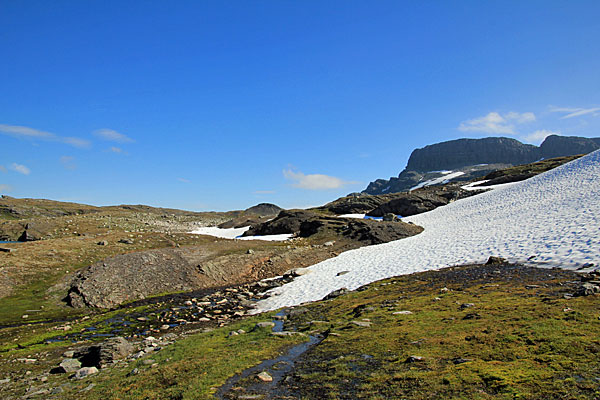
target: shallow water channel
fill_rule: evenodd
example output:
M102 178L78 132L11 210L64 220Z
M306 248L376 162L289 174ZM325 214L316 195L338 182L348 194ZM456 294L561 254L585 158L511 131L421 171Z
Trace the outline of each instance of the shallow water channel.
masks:
M298 344L289 349L283 354L276 358L264 361L258 365L254 366L231 378L215 392L215 397L219 399L270 399L276 396L284 395L285 390L279 386L282 380L294 369L295 363L300 356L314 346L320 343L325 338L319 335L317 336L309 335L309 341ZM272 377L272 381L266 382L252 377L262 372L266 372ZM276 324L272 332L283 332L284 321L281 319L271 321ZM282 311L275 315L282 317L285 316L285 312Z

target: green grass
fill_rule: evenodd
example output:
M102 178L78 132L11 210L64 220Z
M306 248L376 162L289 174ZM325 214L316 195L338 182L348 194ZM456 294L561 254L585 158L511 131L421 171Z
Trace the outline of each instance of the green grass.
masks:
M424 399L434 398L499 399L598 398L600 394L600 325L598 310L600 299L594 296L567 300L557 297L550 301L541 301L541 296L531 296L522 286L502 285L492 289L476 286L443 294L432 288L401 278L395 284L387 286L372 285L368 291L348 295L312 306L308 318L327 319L340 336L329 336L311 355L311 360L299 371L298 384L314 397L315 390L321 386L328 387L328 398L362 398L366 399L391 398ZM368 318L373 323L371 328L355 327L349 321ZM376 308L357 317L352 310L361 305ZM423 357L422 362L406 363L407 358L413 355ZM393 315L393 311L410 310L413 315ZM461 303L475 303L476 307L460 310ZM471 312L479 314L480 319L462 319ZM469 359L464 363L456 364L452 361L458 358ZM577 310L573 313L562 311L567 307ZM439 295L440 301L432 300Z
M259 363L263 360L275 357L284 349L305 339L298 337L272 337L269 330L251 331L257 321L269 321L272 313L251 318L208 333L197 334L188 338L181 340L159 352L145 357L153 360L159 365L154 368L143 364L141 360L122 368L116 367L100 373L98 377L94 379L95 387L83 396L87 399L161 399L210 399L216 389L231 376ZM62 398L67 399L82 398L78 391L88 385L90 381L85 381L70 389ZM249 333L228 338L227 332L244 328ZM134 368L138 368L140 372L134 376L126 376Z

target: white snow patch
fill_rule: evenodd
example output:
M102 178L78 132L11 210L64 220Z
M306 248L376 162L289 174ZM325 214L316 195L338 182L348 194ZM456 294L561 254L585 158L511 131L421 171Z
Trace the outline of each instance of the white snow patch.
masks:
M341 215L337 215L338 218L349 218L364 219L366 215L367 214L343 214Z
M433 179L422 182L415 186L409 189L409 192L423 187L428 186L447 183L451 180L459 176L464 175L464 172L458 171L454 172L450 171L441 171L443 176Z
M229 239L252 240L279 241L287 240L293 236L292 234L264 235L266 236L254 236L242 237L241 235L245 232L251 228L248 225L247 227L237 228L226 228L226 229L215 227L202 227L192 231L189 233L196 234L207 235L222 238Z
M341 218L349 218L364 219L368 219L372 220L381 221L383 220L383 217L376 217L368 216L365 214L345 214L341 215L337 215L336 217ZM401 216L397 215L398 218L402 218Z
M489 256L500 256L514 262L526 262L531 256L535 257L529 264L573 269L588 263L600 264L600 150L579 159L521 182L454 202L426 213L404 219L426 228L421 234L397 241L348 251L311 267L312 272L270 292L272 296L257 303L256 313L321 299L332 291L345 287L351 290L374 281L398 275L464 264L485 262ZM342 270L350 272L336 277Z
M461 187L462 189L470 191L484 190L493 189L497 189L511 186L519 182L512 182L494 185L484 186L474 186L484 183L488 181L489 180L480 180L482 181L473 182Z

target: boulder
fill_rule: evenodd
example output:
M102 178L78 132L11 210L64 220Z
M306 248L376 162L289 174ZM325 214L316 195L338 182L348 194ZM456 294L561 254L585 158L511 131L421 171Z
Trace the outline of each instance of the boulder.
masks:
M383 221L390 222L395 222L400 221L400 217L399 219L395 214L391 213L387 213L383 215Z
M124 337L116 337L108 339L101 343L94 345L85 347L80 349L74 353L74 358L78 359L84 367L94 367L101 368L117 360L122 359L134 353L135 349Z
M82 366L81 362L79 360L72 358L68 358L64 360L59 364L59 368L60 372L65 373L72 373L78 371Z

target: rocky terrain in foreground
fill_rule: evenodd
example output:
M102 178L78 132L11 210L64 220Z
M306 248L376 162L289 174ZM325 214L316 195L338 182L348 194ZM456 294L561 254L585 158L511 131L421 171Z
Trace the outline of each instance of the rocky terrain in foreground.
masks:
M260 298L262 292L293 278L294 271L284 278L202 294L161 299L154 306L121 311L107 322L136 333L91 343L68 343L44 349L33 347L0 356L1 391L6 399L26 398L39 399L196 398L250 399L331 398L348 399L452 397L501 399L513 396L538 400L551 397L596 398L599 378L597 306L600 290L600 276L556 269L541 269L509 264L498 258L491 258L486 265L461 266L403 276L372 283L351 292L334 292L323 301L288 309L276 315L246 316L250 302L244 299ZM311 346L300 346L311 337L321 338ZM222 386L230 376L237 378L234 385ZM268 360L284 360L292 369L282 364L269 364ZM103 323L97 320L91 326L101 327ZM73 321L75 327L86 321ZM203 317L193 319L194 312Z

